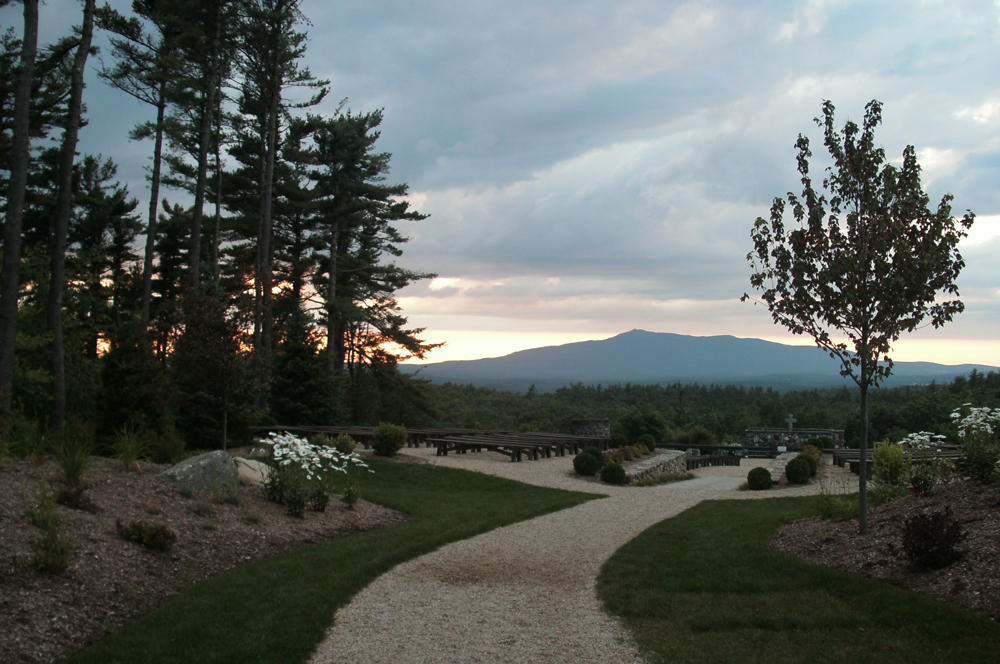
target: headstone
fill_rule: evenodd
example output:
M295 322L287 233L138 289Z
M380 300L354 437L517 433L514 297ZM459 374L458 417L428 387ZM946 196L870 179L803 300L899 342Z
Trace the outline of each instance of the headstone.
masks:
M778 445L777 450L779 453L783 453L787 451L787 447L785 446L779 446Z
M209 491L213 490L232 491L238 486L239 477L236 465L228 453L218 450L186 459L160 474L160 477L182 488L188 488L199 491Z

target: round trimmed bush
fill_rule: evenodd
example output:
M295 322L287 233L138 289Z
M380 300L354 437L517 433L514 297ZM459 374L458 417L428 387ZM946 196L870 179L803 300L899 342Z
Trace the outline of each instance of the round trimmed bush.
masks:
M582 452L574 457L573 462L574 469L577 474L583 476L594 476L601 468L604 460L600 460L594 456L585 452Z
M376 455L389 457L393 456L405 445L408 435L406 428L402 426L397 426L383 422L378 425L374 432L371 443L373 450Z
M628 442L626 437L623 433L618 432L612 433L609 439L609 448L614 449L627 446Z
M810 473L810 477L814 477L818 471L818 460L812 456L807 454L800 454L799 456L805 459L809 466Z
M748 474L747 479L748 486L750 490L766 490L771 488L773 484L770 472L766 469L762 467L753 468Z
M604 454L598 447L594 446L590 446L582 450L581 454L588 454L594 457L599 463L598 467L603 466L604 462Z
M653 435L648 433L646 433L639 436L636 442L637 445L641 445L645 447L650 451L654 450L656 445L656 441Z
M626 484L627 477L624 469L619 463L608 463L601 470L601 480L606 483L613 484Z
M789 482L793 484L807 484L811 476L809 463L804 456L798 456L788 462L785 468L785 475Z

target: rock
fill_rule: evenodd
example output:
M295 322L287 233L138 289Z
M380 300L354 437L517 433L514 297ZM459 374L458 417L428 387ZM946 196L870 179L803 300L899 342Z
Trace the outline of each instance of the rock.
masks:
M237 466L239 478L242 483L252 485L261 485L264 481L266 468L266 464L260 462L255 460L246 459L239 457L235 457L234 460Z
M181 487L199 491L221 490L226 491L234 490L238 484L239 478L236 465L228 453L218 450L186 459L160 474L162 478Z

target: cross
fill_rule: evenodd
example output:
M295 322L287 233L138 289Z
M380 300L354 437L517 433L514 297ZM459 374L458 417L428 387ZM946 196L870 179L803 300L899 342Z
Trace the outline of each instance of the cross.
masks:
M791 415L790 413L786 419L787 424L788 422L788 429L790 433L793 429L793 424L798 421L793 417L792 413Z

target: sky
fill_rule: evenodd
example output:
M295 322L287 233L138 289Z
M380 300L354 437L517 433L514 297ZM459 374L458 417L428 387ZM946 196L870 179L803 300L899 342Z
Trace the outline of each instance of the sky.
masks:
M914 145L932 205L951 192L957 216L971 208L978 220L960 249L967 264L957 281L967 310L941 329L923 328L897 341L891 357L897 360L1000 365L1000 79L1000 1L855 1L843 0L765 1L448 0L341 2L302 1L310 39L304 62L316 76L331 80L331 95L317 111L331 113L343 97L352 111L385 110L379 149L393 154L390 181L408 183L412 205L431 217L399 227L410 239L398 264L438 276L400 290L398 301L412 326L425 328L424 340L448 344L427 356L429 361L500 356L524 348L606 338L633 329L696 335L728 335L810 345L773 322L765 306L739 300L749 289L750 228L776 197L799 189L794 143L801 132L812 140L816 178L827 164L816 118L825 99L835 104L838 127L849 119L860 123L867 101L883 102L883 123L875 135L891 161L899 163L905 146ZM148 197L143 173L152 145L128 141L128 129L153 113L95 78L96 61L88 76L89 125L81 131L80 150L114 157L134 196ZM51 41L79 19L80 2L47 0L41 10L41 39ZM21 28L17 6L0 10L2 25ZM125 11L130 2L110 2Z

